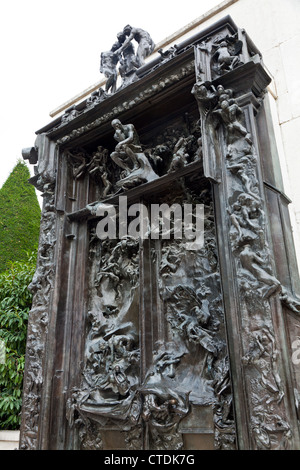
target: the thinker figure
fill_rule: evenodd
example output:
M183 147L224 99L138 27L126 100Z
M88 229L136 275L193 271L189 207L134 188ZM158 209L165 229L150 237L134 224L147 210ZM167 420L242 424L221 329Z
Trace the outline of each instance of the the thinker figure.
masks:
M147 158L142 149L139 139L139 137L133 124L129 124L123 125L118 119L114 119L111 124L115 131L114 138L118 143L115 148L115 151L110 154L111 158L117 165L125 170L126 174L125 178L119 181L116 185L124 187L134 186L141 183L151 181L158 177L152 168Z
M123 32L127 38L119 49L114 53L117 55L121 54L128 46L130 42L134 39L138 43L138 47L136 53L134 61L132 61L133 65L137 68L141 67L145 62L145 58L149 56L154 50L155 44L149 34L149 33L140 28L135 28L129 25L124 27Z
M118 143L115 148L115 151L111 155L111 157L116 164L128 172L133 171L139 168L139 159L138 155L143 152L142 150L138 135L135 128L132 124L128 124L124 125L117 119L112 121L112 126L115 130L114 138ZM131 166L127 162L128 158L131 160Z

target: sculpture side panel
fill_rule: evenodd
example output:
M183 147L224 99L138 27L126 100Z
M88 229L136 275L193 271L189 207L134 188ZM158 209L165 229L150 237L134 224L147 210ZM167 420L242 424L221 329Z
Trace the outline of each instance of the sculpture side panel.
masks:
M265 449L281 449L296 448L299 437L293 405L287 388L291 379L286 371L285 358L280 358L279 351L285 347L286 339L277 331L276 326L282 318L282 313L279 295L282 291L282 286L277 277L269 243L270 237L268 215L265 203L255 124L255 114L263 92L259 96L257 87L250 82L250 90L256 90L256 96L251 98L248 88L239 91L239 98L235 98L234 90L220 83L200 81L194 85L194 93L201 112L208 116L215 133L207 154L219 152L222 157L218 164L220 177L216 191L216 207L219 223L225 233L225 240L219 240L219 251L223 268L223 282L227 315L229 342L231 352L234 388L237 392L235 404L237 412L237 420L239 444L241 448ZM227 72L230 78L224 73L224 83L235 83L239 74L244 70L242 66L233 71L240 64L229 61ZM248 70L253 70L252 77L256 80L260 72L259 65L249 65ZM228 285L225 272L231 277ZM241 373L245 389L241 388ZM233 337L239 337L238 343L233 341ZM209 104L208 108L205 99Z
M53 301L53 292L56 272L54 263L57 234L57 223L55 207L55 182L56 148L49 141L44 134L37 138L35 149L38 155L36 173L32 180L35 185L43 193L43 206L41 219L40 236L37 263L37 268L29 288L33 295L33 302L29 316L26 351L26 359L23 391L24 399L22 407L22 416L20 438L20 449L36 450L39 446L40 424L43 418L41 407L41 398L45 377L45 371L47 367L45 353L50 317L49 307Z

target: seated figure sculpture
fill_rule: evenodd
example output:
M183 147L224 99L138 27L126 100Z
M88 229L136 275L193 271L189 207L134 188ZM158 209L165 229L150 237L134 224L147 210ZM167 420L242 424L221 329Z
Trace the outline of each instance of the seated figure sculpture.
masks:
M124 170L125 175L117 184L117 186L124 188L132 187L158 178L142 149L139 139L139 137L133 124L129 124L123 125L118 119L114 119L111 124L115 131L114 138L118 143L115 148L115 150L110 156L115 163Z

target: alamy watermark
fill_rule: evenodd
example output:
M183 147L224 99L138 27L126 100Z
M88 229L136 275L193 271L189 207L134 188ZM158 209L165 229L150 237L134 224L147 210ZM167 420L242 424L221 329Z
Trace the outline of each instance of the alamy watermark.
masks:
M155 240L160 239L164 240L169 239L186 240L186 250L198 250L202 248L204 244L204 205L186 203L182 204L176 203L169 205L165 203L161 204L150 204L148 207L141 203L135 203L129 206L127 203L127 196L119 196L119 201L118 205L113 205L98 203L94 210L95 215L102 218L98 223L96 229L96 233L99 239L103 240L110 239L121 239L128 236L137 239L151 239Z
M4 341L0 339L0 364L5 364L6 360L6 345Z

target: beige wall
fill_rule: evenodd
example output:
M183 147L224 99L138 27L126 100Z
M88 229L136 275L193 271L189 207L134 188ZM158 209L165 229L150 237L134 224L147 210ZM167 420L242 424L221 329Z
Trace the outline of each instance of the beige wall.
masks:
M0 431L0 451L5 450L15 450L19 448L19 440L20 432L18 431Z

